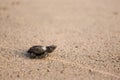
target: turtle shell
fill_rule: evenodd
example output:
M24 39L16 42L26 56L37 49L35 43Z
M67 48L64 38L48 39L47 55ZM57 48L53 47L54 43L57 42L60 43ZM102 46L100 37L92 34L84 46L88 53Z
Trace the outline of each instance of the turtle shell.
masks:
M43 46L41 46L37 45L39 46L34 46L29 49L28 52L28 53L41 54L45 53L46 51L47 50L43 49Z
M53 52L56 48L57 47L53 45L49 46L45 46L47 47L39 45L38 45L36 46L32 46L27 52L29 57L32 58L37 58L35 57L43 58L47 56L49 52L50 53Z

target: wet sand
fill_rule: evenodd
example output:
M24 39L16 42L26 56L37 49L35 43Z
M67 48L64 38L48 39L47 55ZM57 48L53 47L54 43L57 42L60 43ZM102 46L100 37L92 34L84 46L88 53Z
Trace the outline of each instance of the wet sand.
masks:
M0 80L120 80L120 0L0 0ZM44 59L30 59L25 56L26 52L31 46L36 45L50 45L53 44L57 45L57 49L48 57Z

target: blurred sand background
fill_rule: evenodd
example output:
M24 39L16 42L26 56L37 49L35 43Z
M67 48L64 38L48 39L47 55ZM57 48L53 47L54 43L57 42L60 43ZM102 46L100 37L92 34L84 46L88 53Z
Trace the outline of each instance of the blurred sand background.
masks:
M0 80L120 80L120 0L0 0ZM53 44L57 45L57 49L48 57L44 59L30 59L24 55L29 48L34 45L49 45Z

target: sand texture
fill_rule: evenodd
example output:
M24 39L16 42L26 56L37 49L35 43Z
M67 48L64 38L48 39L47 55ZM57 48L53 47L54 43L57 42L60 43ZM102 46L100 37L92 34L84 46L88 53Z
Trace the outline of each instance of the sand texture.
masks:
M0 80L120 80L120 0L0 0ZM50 45L52 44L57 45L57 49L52 53L51 53L49 57L42 59L30 59L25 56L26 52L31 46L36 45Z

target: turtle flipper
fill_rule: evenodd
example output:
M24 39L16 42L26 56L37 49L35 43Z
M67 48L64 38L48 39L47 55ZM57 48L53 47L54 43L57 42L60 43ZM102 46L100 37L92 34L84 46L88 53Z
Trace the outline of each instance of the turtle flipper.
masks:
M44 58L46 58L49 54L47 52L39 56L36 56L41 59Z
M30 53L29 55L31 59L37 58L36 57L36 55L34 53Z

